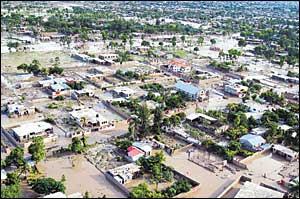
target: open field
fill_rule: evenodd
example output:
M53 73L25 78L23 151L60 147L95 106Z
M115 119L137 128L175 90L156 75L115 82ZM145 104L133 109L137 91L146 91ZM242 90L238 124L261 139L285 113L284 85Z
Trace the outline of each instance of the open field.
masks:
M98 170L82 156L78 155L79 156L72 156L64 157L57 159L51 159L44 161L39 165L39 169L48 177L52 177L57 180L60 180L62 175L64 174L67 180L66 183L66 194L71 194L75 192L79 192L84 193L88 191L92 197L100 197L104 196L112 198L123 198L125 197L120 191L107 181L103 173ZM72 167L72 162L71 157L76 157L76 161L74 159L75 167Z

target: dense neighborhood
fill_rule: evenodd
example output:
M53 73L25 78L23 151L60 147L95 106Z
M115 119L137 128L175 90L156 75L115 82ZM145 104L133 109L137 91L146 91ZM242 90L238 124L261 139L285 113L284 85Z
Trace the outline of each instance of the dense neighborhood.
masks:
M299 198L299 3L290 1L272 2L198 1L1 1L1 198L250 198Z

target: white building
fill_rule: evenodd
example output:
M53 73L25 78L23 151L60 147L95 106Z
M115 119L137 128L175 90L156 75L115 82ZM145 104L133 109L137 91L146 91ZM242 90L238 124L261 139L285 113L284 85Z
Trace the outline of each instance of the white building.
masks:
M135 175L140 172L140 168L142 168L134 163L130 163L113 169L108 170L107 173L109 176L113 178L121 184L125 184L128 181L134 179Z
M92 132L97 131L111 129L115 127L114 121L109 121L99 113L94 110L95 109L89 108L82 108L84 109L74 110L69 113L71 119L73 119L77 124L83 128L86 127L90 128Z
M18 141L23 142L38 136L48 137L52 135L54 135L53 130L53 128L51 124L41 121L39 122L29 123L23 124L18 127L12 129L13 134L14 134Z
M224 87L224 91L228 93L239 97L243 97L245 94L246 91L247 93L248 87L237 84L228 84L230 85L225 85Z
M127 87L117 87L112 90L113 94L115 94L121 97L128 98L135 94L137 92Z
M107 60L105 59L112 60L119 58L118 57L118 55L116 54L101 54L98 56L100 59Z
M35 113L35 108L34 106L30 107L25 107L24 105L16 104L7 104L7 110L9 117L18 117L26 115L31 115Z

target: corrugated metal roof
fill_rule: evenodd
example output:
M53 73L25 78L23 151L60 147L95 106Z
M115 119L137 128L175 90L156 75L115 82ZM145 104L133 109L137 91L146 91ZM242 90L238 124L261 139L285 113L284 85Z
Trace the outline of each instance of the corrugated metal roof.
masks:
M175 85L176 89L178 89L191 94L193 95L197 94L200 90L199 88L191 84L180 81L178 81Z

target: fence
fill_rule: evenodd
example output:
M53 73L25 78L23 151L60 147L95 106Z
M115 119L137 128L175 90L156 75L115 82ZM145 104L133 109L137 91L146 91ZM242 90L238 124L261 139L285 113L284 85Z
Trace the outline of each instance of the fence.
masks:
M126 120L130 118L130 116L119 109L108 102L103 100L102 103L107 107L118 114L119 115Z

